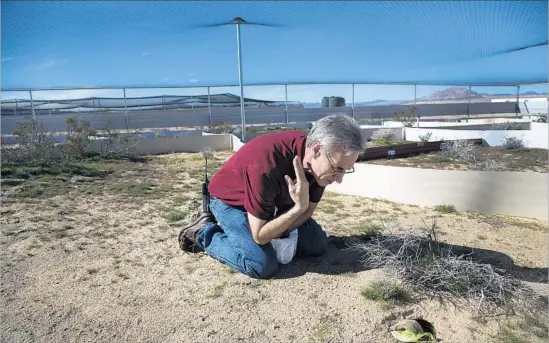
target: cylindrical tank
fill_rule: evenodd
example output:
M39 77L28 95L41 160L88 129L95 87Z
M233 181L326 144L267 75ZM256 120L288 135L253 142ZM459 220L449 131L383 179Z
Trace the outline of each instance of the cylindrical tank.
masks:
M336 96L332 96L328 98L328 97L323 98L323 107L343 107L345 106L345 98ZM327 106L324 105L325 98L327 100L328 104Z
M329 107L329 98L327 97L323 97L322 100L322 107Z

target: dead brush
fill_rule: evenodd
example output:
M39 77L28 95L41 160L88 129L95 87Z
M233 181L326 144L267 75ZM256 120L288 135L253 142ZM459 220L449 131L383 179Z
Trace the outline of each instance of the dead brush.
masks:
M441 149L443 150L442 154L446 157L455 161L472 165L476 164L475 145L471 140L457 140L453 141L442 142Z
M517 300L526 301L535 299L534 293L525 284L509 275L506 275L505 270L495 268L491 265L475 261L470 254L457 255L450 246L439 242L436 237L436 222L427 232L417 233L408 232L396 235L371 237L369 241L364 242L359 239L348 241L349 248L358 252L366 266L370 268L383 268L399 279L404 281L411 290L421 295L440 298L462 301L476 307L477 311L493 309L494 306L501 307L506 305L515 306Z

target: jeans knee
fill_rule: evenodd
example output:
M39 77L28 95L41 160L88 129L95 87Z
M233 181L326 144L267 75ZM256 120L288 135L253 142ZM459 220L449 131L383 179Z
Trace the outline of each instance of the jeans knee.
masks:
M258 279L265 279L270 277L274 275L278 272L279 268L279 263L276 257L270 257L266 256L262 261L255 261L252 263L248 263L246 270L246 275L250 276L250 277Z
M308 255L315 256L320 256L325 254L327 250L327 238L326 233L322 230L322 235L316 239L307 243L306 252Z

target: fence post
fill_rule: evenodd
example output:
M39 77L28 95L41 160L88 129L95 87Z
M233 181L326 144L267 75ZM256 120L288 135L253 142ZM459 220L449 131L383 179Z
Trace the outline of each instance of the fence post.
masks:
M32 116L33 114L33 119L36 119L34 105L33 101L32 92L33 91L29 90L31 106Z
M212 120L212 110L211 105L210 92L210 88L208 85L207 90L208 101L209 117L209 123L211 127L213 125Z
M468 97L468 101L467 114L468 118L470 118L470 111L471 95L471 84L469 87Z
M287 84L285 84L285 110L286 124L290 123L289 122L288 109L288 97Z
M127 108L126 88L123 88L124 103L124 107L126 120L126 124L128 133L129 133L129 118Z
M357 119L355 117L355 85L356 84L352 83L352 115L353 119Z
M519 99L520 85L517 85L517 94L516 103L515 114L517 119L520 116L518 115L520 110L519 107Z

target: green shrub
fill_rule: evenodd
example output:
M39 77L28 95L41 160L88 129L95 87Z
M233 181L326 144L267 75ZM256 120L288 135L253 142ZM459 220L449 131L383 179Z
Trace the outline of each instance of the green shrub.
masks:
M394 281L388 280L378 280L371 283L362 289L361 294L364 297L369 300L380 302L386 305L391 305L403 300L405 296L405 292L401 286Z
M444 205L438 205L434 207L434 209L436 212L443 213L453 213L457 212L457 211L454 205L448 205L442 204Z

